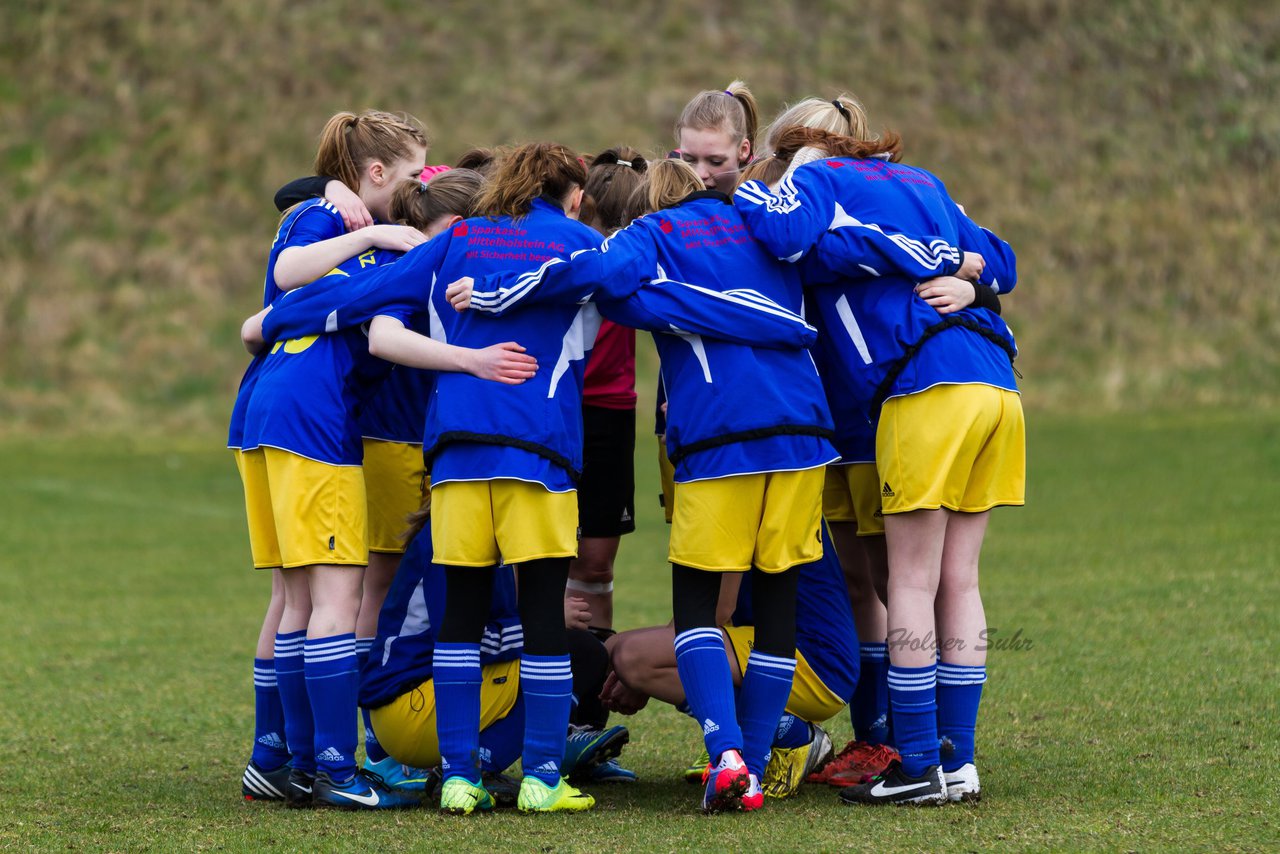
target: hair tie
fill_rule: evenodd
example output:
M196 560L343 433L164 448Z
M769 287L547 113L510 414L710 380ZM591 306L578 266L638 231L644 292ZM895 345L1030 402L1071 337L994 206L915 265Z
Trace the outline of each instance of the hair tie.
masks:
M619 159L616 161L617 165L623 166L634 169L635 168L632 161L628 160Z
M833 99L831 102L851 126L853 122L850 112L847 107L845 107L839 99Z
M733 92L730 91L726 89L727 90L722 90L725 94L732 98L736 98L736 97Z

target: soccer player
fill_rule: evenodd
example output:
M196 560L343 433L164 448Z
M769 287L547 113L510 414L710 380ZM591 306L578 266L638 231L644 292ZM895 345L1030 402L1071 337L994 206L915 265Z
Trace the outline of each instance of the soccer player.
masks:
M789 692L795 665L795 567L822 557L819 529L822 467L834 460L830 418L814 364L804 349L769 349L726 316L704 334L673 326L656 336L669 404L666 438L675 471L675 507L670 547L678 667L691 707L701 722L712 766L702 806L710 812L761 807L764 761ZM799 280L790 268L773 260L751 239L727 196L704 188L693 168L680 160L661 160L650 167L650 213L613 235L598 251L581 253L568 262L553 261L527 274L494 274L479 283L455 282L448 288L455 305L489 313L508 311L522 301L558 298L590 299L599 289L629 281L674 282L708 293L733 294L747 281L756 289L750 300L795 315L802 306ZM741 708L735 709L733 685L715 614L723 572L752 572L757 608L756 644L743 677Z
M806 774L832 756L831 742L820 724L843 710L853 694L860 675L854 615L843 599L844 579L834 550L825 548L822 559L800 567L797 588L796 631L797 662L793 686L773 736L772 751L762 783L765 795L782 798L794 794ZM679 677L673 646L674 630L671 625L624 631L608 641L613 669L602 696L608 708L630 714L640 710L651 696L687 710L686 696ZM739 687L755 641L755 619L750 574L726 577L726 581L742 578L731 619L721 630L735 687Z
M283 572L286 606L276 641L277 670L292 761L289 789L301 794L290 803L312 803L349 808L390 808L411 803L402 793L389 789L378 775L356 768L354 718L358 668L354 631L360 604L363 567L367 560L367 504L361 466L362 449L355 415L369 377L380 370L357 329L280 341L266 353L244 416L243 454L262 465ZM405 177L419 174L425 151L421 127L388 114L368 113L361 116L338 114L325 127L317 162L333 159L340 174L352 173L363 199L379 219L386 220L393 193ZM335 273L341 279L394 258L368 247L394 228L371 226L372 235L346 234L339 216L321 201L300 206L284 221L268 273L282 289L304 285L315 272L350 250L359 254L338 263ZM452 369L464 364L481 374L500 373L514 361L518 381L527 376L528 360L501 347L478 353L438 344L433 360L419 366ZM417 242L426 239L419 229L403 228L417 236ZM250 333L265 311L245 325Z
M840 798L851 803L934 803L975 798L980 791L972 742L986 662L981 638L985 625L978 587L978 558L990 507L1023 504L1025 460L1022 412L1011 362L1016 350L1010 331L993 310L962 304L940 318L931 281L939 276L972 277L1003 292L1016 282L1015 259L1007 244L970 221L931 173L899 163L900 137L843 136L822 129L792 127L780 134L778 151L792 155L792 170L774 192L755 182L744 183L735 196L754 232L776 256L799 261L807 256L834 274L833 283L810 291L829 331L848 347L844 380L876 426L876 462L885 519L889 568L887 626L890 638L940 638L940 659L925 644L890 644L888 681L896 745L902 757L875 780L843 790ZM939 734L952 746L945 760L939 754ZM843 107L861 112L855 101Z
M724 89L702 91L686 104L675 124L676 154L693 168L706 189L716 189L731 194L738 181L739 171L747 166L755 155L755 138L758 121L758 108L754 96L741 80L735 80Z

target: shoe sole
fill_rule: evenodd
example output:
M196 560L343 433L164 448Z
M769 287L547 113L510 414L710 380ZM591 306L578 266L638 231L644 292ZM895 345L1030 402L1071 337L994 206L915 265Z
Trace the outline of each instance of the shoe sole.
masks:
M586 765L580 760L569 777L570 782L590 782L589 777L590 773L600 766L612 759L619 757L624 746L629 743L629 731L623 730L599 743L591 750Z
M705 815L729 811L740 811L742 807L742 799L750 787L749 775L744 773L723 789L716 792L710 801L705 801L702 808Z

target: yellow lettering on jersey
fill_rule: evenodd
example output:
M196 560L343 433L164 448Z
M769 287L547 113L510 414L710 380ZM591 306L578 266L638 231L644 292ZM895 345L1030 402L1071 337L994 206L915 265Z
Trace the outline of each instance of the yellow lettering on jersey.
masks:
M318 339L319 335L310 335L299 338L291 339L284 342L284 350L286 353L293 354L301 353L307 349Z
M349 275L340 269L335 267L325 274L326 278L327 276L338 275L347 276Z
M276 341L270 351L271 355L277 353L283 345L283 341Z
M375 256L376 250L372 248L358 256L360 263L360 268L362 269L367 266L372 266L376 265L376 260Z

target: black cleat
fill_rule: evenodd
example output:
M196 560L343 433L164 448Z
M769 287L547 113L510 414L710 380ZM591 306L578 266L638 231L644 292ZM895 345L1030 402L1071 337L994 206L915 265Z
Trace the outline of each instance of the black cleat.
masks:
M905 774L900 761L892 761L884 773L867 782L843 789L838 796L843 802L853 804L938 805L947 803L947 785L940 765L929 766L920 777L910 777Z

